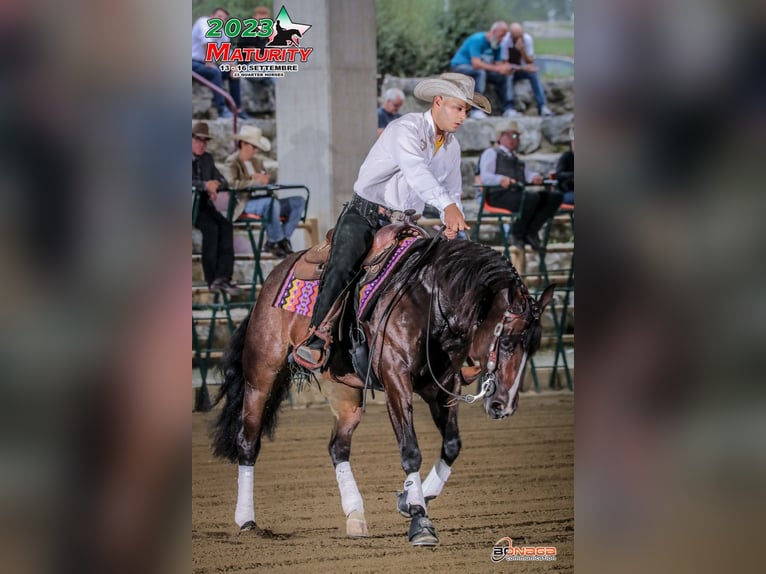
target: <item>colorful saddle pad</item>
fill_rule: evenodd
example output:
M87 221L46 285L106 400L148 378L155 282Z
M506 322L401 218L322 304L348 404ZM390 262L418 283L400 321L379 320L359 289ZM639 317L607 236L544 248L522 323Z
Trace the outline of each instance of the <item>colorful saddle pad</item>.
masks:
M276 297L272 306L308 317L312 316L319 289L319 280L306 280L297 278L295 271L296 263L291 268ZM359 285L359 304L358 317L363 317L364 313L373 306L379 290L393 270L402 259L412 244L419 237L404 237L399 242L397 247L384 264L384 268L372 281Z
M360 285L359 292L359 301L358 318L361 320L364 316L368 308L372 308L374 302L377 297L380 286L384 284L392 271L403 257L410 247L419 237L405 237L399 241L398 246L391 257L389 257L385 264L385 268L371 281Z
M292 266L274 302L274 307L282 309L308 317L312 316L319 288L319 280L305 280L296 278L295 273L295 265Z

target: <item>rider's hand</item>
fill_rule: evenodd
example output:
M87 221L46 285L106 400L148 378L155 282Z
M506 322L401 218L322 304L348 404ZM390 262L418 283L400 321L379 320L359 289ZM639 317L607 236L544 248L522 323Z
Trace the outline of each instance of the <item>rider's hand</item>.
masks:
M454 203L447 206L444 211L445 235L448 239L452 239L456 237L458 232L461 231L470 229L470 228L465 221L463 215Z

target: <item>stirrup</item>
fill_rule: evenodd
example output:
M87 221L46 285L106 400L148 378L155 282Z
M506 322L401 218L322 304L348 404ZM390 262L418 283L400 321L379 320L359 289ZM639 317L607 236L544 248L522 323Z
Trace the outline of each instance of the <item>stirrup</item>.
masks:
M307 354L310 354L313 349L304 345L301 345L295 349L293 353L293 357L296 363L310 370L316 370L321 369L326 365L329 354L324 352L322 349L317 350L320 354L318 359L312 356L307 357L300 354L301 349Z
M293 358L295 362L307 369L311 370L324 369L328 363L330 352L330 345L332 341L332 337L326 331L322 331L313 326L309 331L305 339L296 346L293 351ZM314 336L324 343L322 348L317 350L307 346L307 342ZM304 351L308 356L301 355L299 351ZM319 358L313 355L314 352L319 352Z

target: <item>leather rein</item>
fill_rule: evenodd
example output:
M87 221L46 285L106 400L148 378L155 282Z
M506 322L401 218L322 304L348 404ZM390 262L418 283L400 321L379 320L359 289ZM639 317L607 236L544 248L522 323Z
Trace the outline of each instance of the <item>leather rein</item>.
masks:
M526 314L531 307L533 323L535 319L539 319L540 313L533 298L529 305L525 305L519 312L514 312L516 305L510 303L494 328L492 339L489 346L486 367L484 371L479 393L475 395L465 395L457 394L444 387L434 375L430 360L428 343L426 343L426 362L432 379L440 389L453 398L446 404L451 407L459 402L471 404L486 396L492 396L496 391L496 375L499 341L507 323ZM431 300L428 317L427 332L430 332L431 319L435 289L431 293ZM515 338L511 350L512 351L516 344L523 339L528 327ZM523 284L517 276L523 295L529 295Z

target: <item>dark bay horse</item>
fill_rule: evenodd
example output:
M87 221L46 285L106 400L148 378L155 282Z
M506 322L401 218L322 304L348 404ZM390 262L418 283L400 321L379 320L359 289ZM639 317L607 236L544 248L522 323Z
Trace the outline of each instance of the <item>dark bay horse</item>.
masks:
M480 375L481 393L484 409L491 418L497 419L512 415L516 408L524 363L540 344L540 315L552 298L553 286L549 286L537 300L531 296L513 266L496 251L472 241L418 239L390 278L369 318L360 325L370 343L370 369L385 389L388 413L398 442L405 483L397 505L400 512L411 517L409 541L414 546L433 546L439 541L427 513L427 502L440 494L461 448L458 421L458 395L469 374L464 365L473 365L471 381ZM227 399L214 427L213 446L215 454L239 464L238 496L234 519L242 530L256 529L253 496L253 473L263 433L273 438L278 408L287 394L295 365L289 361L293 347L306 337L309 318L273 307L272 302L298 254L287 258L269 275L250 315L233 334L223 360L224 381L216 401ZM347 318L322 378L332 382L321 386L336 418L328 447L339 487L348 537L368 536L363 503L349 463L352 434L362 419L362 382L354 372L348 355ZM429 406L431 415L443 438L440 457L422 483L420 476L422 458L413 424L413 393L418 393Z

